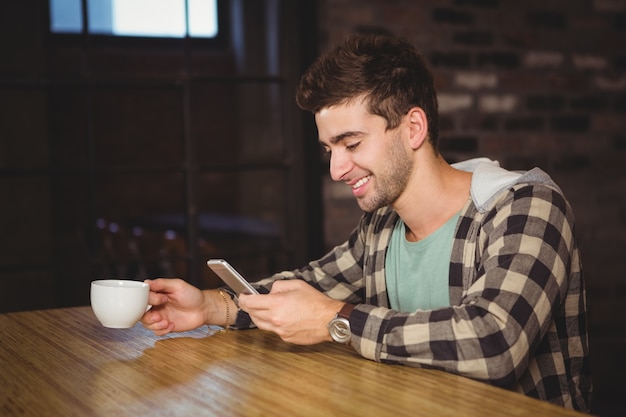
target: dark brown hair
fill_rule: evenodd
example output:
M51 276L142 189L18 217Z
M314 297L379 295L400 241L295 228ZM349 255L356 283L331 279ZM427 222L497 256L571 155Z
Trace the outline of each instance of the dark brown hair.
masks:
M437 150L438 126L438 107L433 75L419 52L409 42L391 36L378 34L355 34L346 39L343 43L318 58L301 78L296 94L297 103L302 109L316 113L324 108L345 103L358 98L364 97L370 113L383 117L387 122L387 129L392 129L398 126L402 118L413 107L419 107L423 109L428 120L430 141Z

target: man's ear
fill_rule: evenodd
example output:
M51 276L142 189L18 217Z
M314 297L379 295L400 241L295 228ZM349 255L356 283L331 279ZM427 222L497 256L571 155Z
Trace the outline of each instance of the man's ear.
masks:
M406 116L407 123L409 124L409 133L410 131L409 143L412 149L417 149L428 139L428 122L424 111L419 107L414 107L409 110Z

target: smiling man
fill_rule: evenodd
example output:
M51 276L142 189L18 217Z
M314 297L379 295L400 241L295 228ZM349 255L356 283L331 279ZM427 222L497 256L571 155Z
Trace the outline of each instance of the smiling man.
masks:
M152 309L142 319L145 326L159 334L187 330L207 323L245 328L254 326L277 333L286 342L308 344L330 341L350 344L364 359L438 369L476 379L574 409L588 411L591 388L586 327L585 292L571 208L558 186L539 168L524 172L510 172L484 157L450 166L438 152L437 99L432 75L418 52L407 42L388 36L356 35L318 59L302 77L297 93L298 105L314 114L321 144L330 155L330 175L350 188L364 214L346 242L300 270L282 272L255 284L262 295L242 295L238 300L227 289L201 291L178 279L150 280Z

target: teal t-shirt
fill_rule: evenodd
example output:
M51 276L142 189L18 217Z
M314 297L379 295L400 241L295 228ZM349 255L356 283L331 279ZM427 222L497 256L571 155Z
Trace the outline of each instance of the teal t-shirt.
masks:
M410 242L405 239L405 223L400 219L396 222L387 252L385 263L387 292L392 309L404 312L413 312L417 310L429 310L450 306L449 291L449 269L453 240L453 236L460 213L460 211L433 233L425 238L417 242Z

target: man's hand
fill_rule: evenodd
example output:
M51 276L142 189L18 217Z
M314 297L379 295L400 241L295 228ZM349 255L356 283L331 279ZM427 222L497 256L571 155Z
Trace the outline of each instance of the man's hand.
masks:
M242 294L239 298L241 308L249 314L252 320L258 328L276 333L286 342L304 345L313 344L331 340L327 326L341 308L344 302L331 299L300 279L274 281L270 294L262 295L250 295Z
M153 280L146 280L150 287L149 303L152 307L141 319L142 324L159 336L174 331L178 332L191 330L208 323L217 308L214 299L204 292L181 279L168 279L160 278Z

